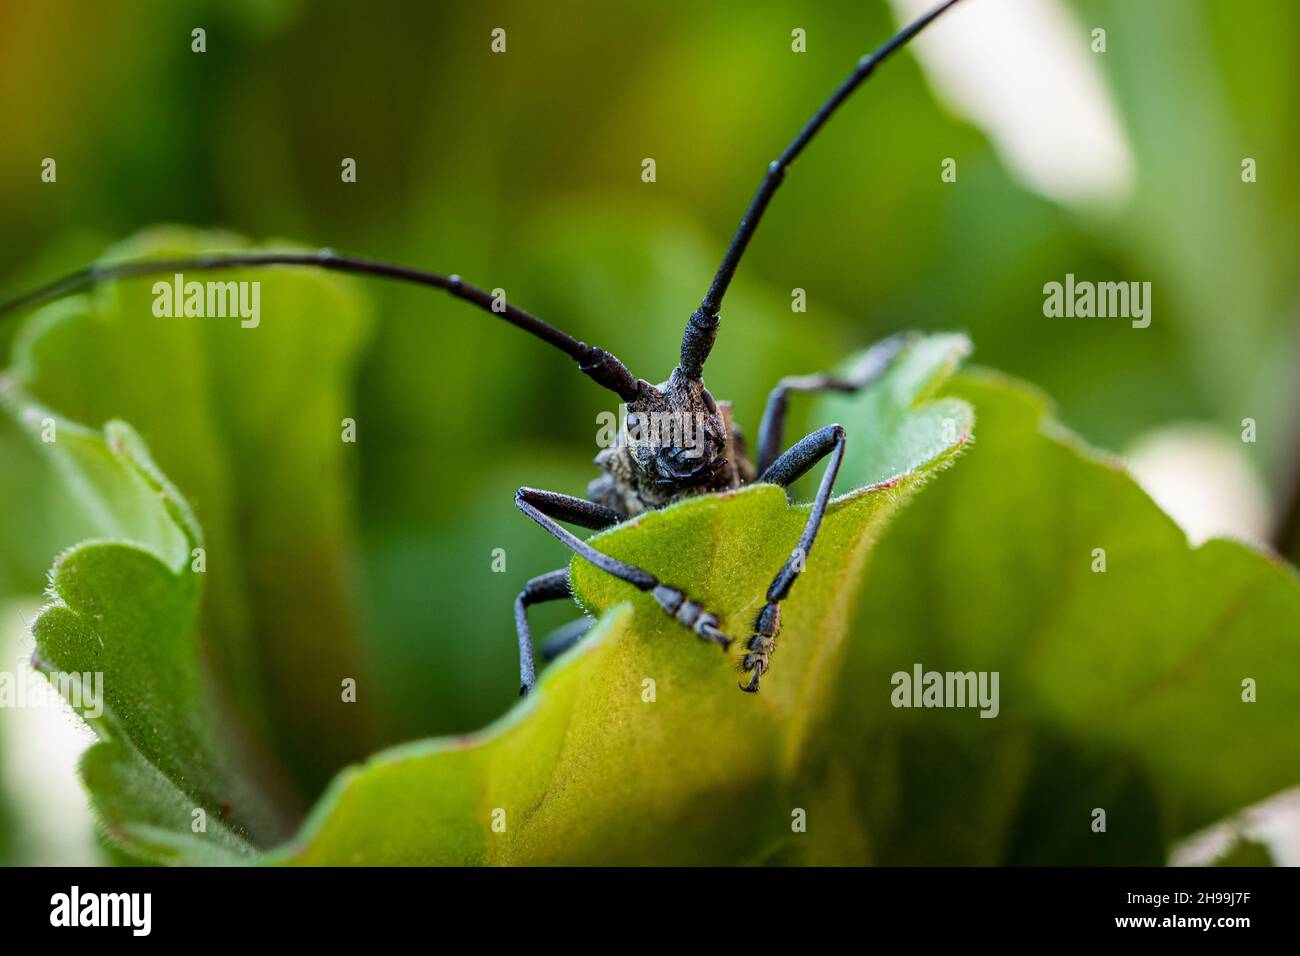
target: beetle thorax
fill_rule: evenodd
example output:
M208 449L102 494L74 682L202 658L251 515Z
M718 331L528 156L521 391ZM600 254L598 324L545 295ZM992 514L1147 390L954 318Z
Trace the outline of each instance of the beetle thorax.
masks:
M628 403L615 445L602 450L594 460L606 473L589 485L589 498L628 516L656 509L682 498L737 487L753 479L742 438L732 422L730 402L716 402L700 380L691 380L675 369L669 380L656 386L641 380L636 397Z

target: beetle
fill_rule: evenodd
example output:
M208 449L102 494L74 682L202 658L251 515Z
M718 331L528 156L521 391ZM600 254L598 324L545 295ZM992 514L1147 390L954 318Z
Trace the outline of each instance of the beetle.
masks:
M826 466L798 543L773 578L742 648L740 689L756 694L770 663L781 628L781 606L801 573L816 540L844 454L847 434L838 423L820 428L781 452L787 408L791 394L859 391L881 374L904 342L896 337L877 344L848 374L795 376L782 379L768 396L752 459L727 403L715 400L703 383L703 369L719 331L722 302L738 265L768 205L791 165L839 106L886 60L959 0L945 0L862 59L768 168L744 213L704 298L685 324L678 364L665 381L656 385L635 377L613 353L580 341L531 314L455 276L338 254L334 251L216 254L185 259L100 262L0 304L0 314L28 308L104 281L169 273L277 266L308 266L435 287L492 313L571 357L581 372L625 402L626 416L616 441L595 457L602 474L590 483L586 499L525 486L515 492L516 507L573 552L600 569L651 595L663 611L704 641L728 650L736 640L719 629L719 617L679 589L644 569L606 555L564 528L561 523L598 531L685 498L735 489L758 480L787 488L825 459ZM520 694L527 695L536 685L536 662L527 609L539 603L570 597L568 566L530 579L516 599L514 611L519 650ZM591 622L584 618L545 643L543 657L551 658L578 640Z

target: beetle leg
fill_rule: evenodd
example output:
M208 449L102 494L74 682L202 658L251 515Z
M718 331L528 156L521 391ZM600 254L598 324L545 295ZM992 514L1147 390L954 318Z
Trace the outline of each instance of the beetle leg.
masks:
M907 335L899 334L880 341L866 352L856 366L840 377L823 373L782 378L769 395L758 432L756 465L759 475L769 469L777 459L783 443L784 427L790 393L830 392L853 393L871 384L886 370L893 359L907 342Z
M520 696L526 695L536 685L536 667L531 630L527 617L527 608L538 603L568 598L570 594L567 568L562 568L530 579L516 599L514 611L519 650L520 680Z
M757 692L760 679L770 667L770 660L781 625L780 606L804 567L818 533L843 458L846 438L844 428L836 424L819 429L797 442L764 471L759 480L787 487L800 478L825 457L828 461L810 513L795 549L773 579L766 594L766 603L755 619L754 631L746 645L746 653L740 664L742 670L751 676L739 686L746 692Z
M600 569L652 595L664 611L703 640L719 644L725 650L733 642L718 626L718 617L692 600L681 590L665 584L649 572L600 552L561 526L557 521L565 521L599 529L623 519L613 510L580 498L524 487L517 491L515 501L519 509L573 552ZM534 681L521 681L525 694L531 687ZM521 674L524 662L523 637L521 633ZM528 653L531 662L531 640Z

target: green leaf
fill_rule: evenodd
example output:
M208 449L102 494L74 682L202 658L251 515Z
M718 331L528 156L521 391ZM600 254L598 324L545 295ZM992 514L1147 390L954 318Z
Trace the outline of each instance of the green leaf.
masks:
M878 532L930 473L950 461L969 436L970 408L953 401L944 407L960 424L947 444L925 429L936 421L932 408L920 403L969 347L963 337L915 341L861 401L879 410L881 394L892 398L886 427L860 439L894 448L931 448L928 460L911 453L885 469L887 481L843 495L830 509L804 575L783 607L783 629L771 670L757 698L739 692L735 658L699 642L666 616L650 597L576 559L570 569L583 608L602 617L595 631L546 672L536 694L480 734L417 743L384 752L339 776L296 841L273 858L308 864L588 863L618 861L693 863L757 860L789 832L791 810L786 795L810 742L810 733L832 699L855 595ZM807 517L808 505L790 506L782 489L761 484L734 493L697 498L644 516L591 539L604 552L640 564L718 613L724 631L746 637L772 577L785 560Z
M39 592L52 555L69 544L95 534L94 525L68 497L61 494L50 463L40 452L40 443L16 422L5 416L0 416L0 500L7 502L24 501L24 508L6 508L0 527L0 600L15 595L29 596Z
M1044 398L997 375L966 373L946 393L976 406L981 439L955 470L891 526L865 587L836 715L835 771L847 777L845 827L870 835L871 851L836 858L881 863L1161 863L1175 839L1295 783L1300 775L1300 673L1285 664L1300 650L1300 588L1294 571L1274 557L1233 541L1213 540L1196 549L1114 460L1091 451L1052 421ZM890 705L891 675L920 662L927 671L1000 671L1001 712L995 720L979 719L973 711L895 709ZM1091 831L1093 808L1107 810L1107 833ZM1242 701L1244 678L1258 682L1258 702Z
M930 472L948 462L968 436L969 412L961 432L929 462L901 461L891 480L847 494L831 506L806 574L787 603L779 662L758 699L738 692L733 658L692 638L643 595L576 562L575 586L587 608L604 616L593 634L547 672L538 692L485 732L466 738L427 741L387 751L340 775L298 839L270 859L348 862L582 861L609 857L693 861L748 859L779 838L787 811L735 815L731 798L780 809L782 781L798 764L811 720L830 698L854 591L877 531ZM49 450L102 513L122 516L121 542L83 544L63 559L52 580L56 602L34 625L45 670L104 671L108 702L102 724L110 741L89 754L82 770L110 840L147 859L198 863L243 857L255 846L271 846L276 820L252 820L248 793L230 796L244 779L226 767L213 743L219 716L203 703L195 628L199 585L186 560L199 535L192 517L126 426L110 424L108 441L66 422ZM792 507L774 486L754 486L738 493L692 500L598 536L602 549L643 563L719 610L724 626L743 634L807 517L807 505ZM951 337L947 351L913 345L878 383L910 408L967 344ZM47 416L10 388L9 403L33 428ZM188 824L196 806L218 824L194 837ZM902 429L929 418L923 405L891 418ZM507 839L496 839L491 811L504 810ZM656 681L655 704L642 701L648 676ZM627 800L636 808L637 827L626 827ZM681 837L661 839L671 825Z
M935 394L950 378L970 352L970 343L963 335L943 334L910 338L908 361L900 364L876 387L848 395L828 395L818 401L817 417L819 421L840 421L850 429L840 480L849 488L878 483L925 467L968 436L973 423L970 404L960 400Z
M350 280L317 270L284 269L193 274L186 279L260 282L260 324L244 329L239 318L156 317L152 278L99 286L90 296L62 299L31 316L14 342L14 378L28 394L72 420L98 428L113 418L131 422L194 510L205 534L205 595L197 627L202 652L257 763L288 772L276 799L297 813L315 797L336 768L371 751L375 744L366 698L344 706L339 697L343 678L363 679L357 649L358 617L352 592L351 445L340 441L342 418L358 416L347 397L354 364L367 324L368 310ZM158 228L109 251L105 258L174 257L250 248L236 236Z
M201 575L191 570L191 552L204 543L189 506L153 462L138 435L125 423L110 421L101 434L68 421L28 399L9 381L0 396L14 418L40 434L50 459L88 512L99 516L103 537L82 542L59 556L49 577L49 602L31 626L36 645L32 665L48 677L102 739L83 758L82 773L108 837L153 859L226 862L283 833L286 824L234 761L240 750L225 733L202 672L197 626ZM196 836L192 824L201 819L206 831Z

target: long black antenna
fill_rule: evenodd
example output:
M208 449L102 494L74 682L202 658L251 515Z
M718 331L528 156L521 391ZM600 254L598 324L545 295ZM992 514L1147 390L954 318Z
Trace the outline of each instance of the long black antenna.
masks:
M455 297L471 303L550 344L578 362L580 370L627 402L637 395L636 380L625 366L612 354L582 342L531 314L453 275L447 276L406 267L340 255L328 249L316 252L293 253L285 252L210 255L179 259L137 260L95 264L67 275L29 292L0 301L0 315L37 305L110 280L189 271L213 271L247 267L306 266L407 282L442 289Z
M788 145L778 159L769 164L767 173L750 202L727 249L722 262L700 306L688 320L681 346L680 368L690 379L698 380L716 337L721 303L739 263L774 193L784 179L789 167L839 106L873 73L876 67L909 41L958 0L947 0L906 27L873 53L860 59L856 68L841 84Z

